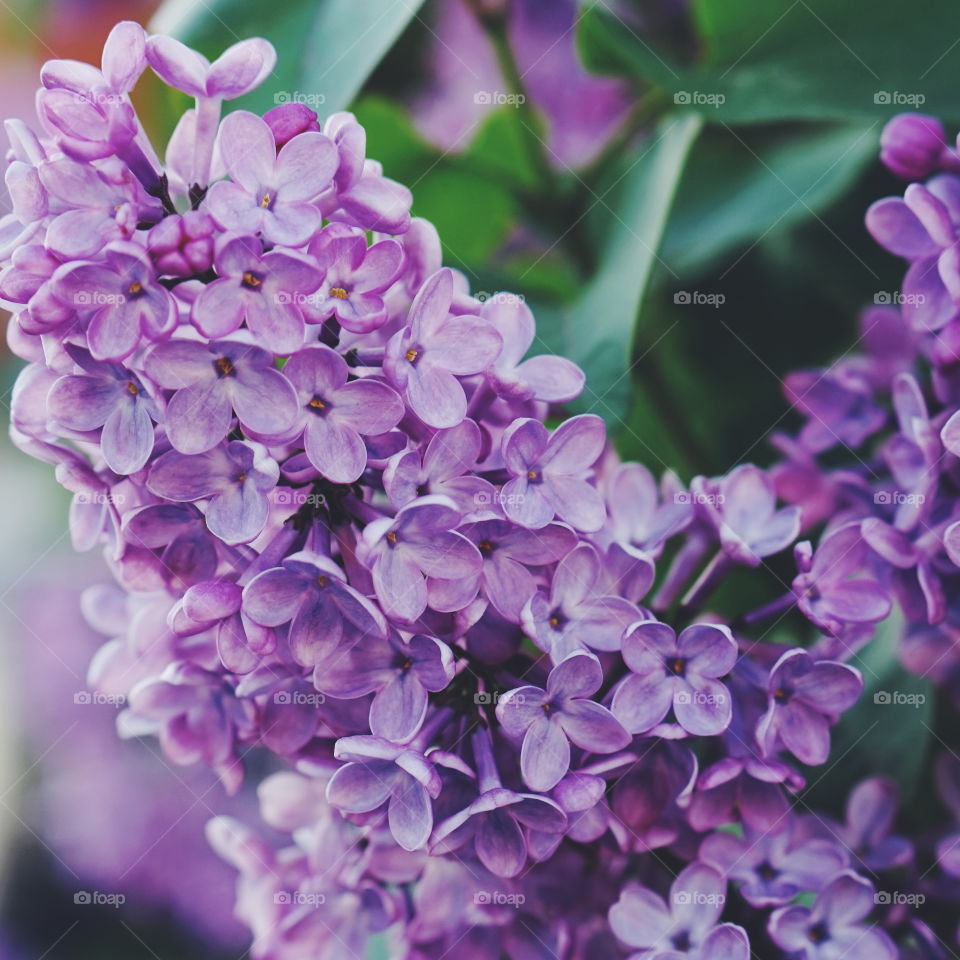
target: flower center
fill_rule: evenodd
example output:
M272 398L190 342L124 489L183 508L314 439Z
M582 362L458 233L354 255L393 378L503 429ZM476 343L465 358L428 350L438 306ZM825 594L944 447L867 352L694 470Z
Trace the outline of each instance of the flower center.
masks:
M527 476L528 481L535 483L541 481L541 476L539 472L535 470L528 470L526 477Z
M392 531L388 531L386 535L386 539L391 546L395 546L398 542L398 538L396 532Z
M127 383L126 388L129 393L134 396L139 395L139 389L134 382L131 381Z
M229 377L235 375L235 369L231 360L227 357L220 357L214 361L214 368L219 378Z
M319 575L316 581L318 585L322 588L326 587L329 581L326 575Z
M789 701L792 692L788 689L781 686L773 693L773 700L778 704L784 705Z
M496 546L490 541L485 539L480 541L477 545L482 555L487 556L491 556Z
M308 408L319 414L327 410L328 405L321 397L314 395L307 403Z
M681 931L672 937L671 944L679 951L688 951L692 945L689 932L685 931Z
M807 937L810 942L816 944L821 944L830 939L830 935L825 923L820 922L811 926L807 931Z
M342 287L333 287L330 291L330 295L338 299L345 300L348 298L348 293L346 289Z
M548 619L549 626L556 630L561 630L567 621L567 619L560 608L556 608L551 613Z
M420 355L419 350L415 348L411 348L406 351L405 356L406 361L411 364L415 364L418 359Z
M779 873L772 865L767 862L763 862L756 870L757 875L765 882L770 882L774 880L778 877Z
M260 207L264 209L270 209L272 205L273 201L273 196L269 193L264 193L260 201Z
M680 657L676 657L669 660L667 664L667 667L670 673L681 677L685 675L686 666L687 662L685 658Z
M251 271L244 271L242 278L242 285L250 289L258 289L262 284L263 280L264 279Z

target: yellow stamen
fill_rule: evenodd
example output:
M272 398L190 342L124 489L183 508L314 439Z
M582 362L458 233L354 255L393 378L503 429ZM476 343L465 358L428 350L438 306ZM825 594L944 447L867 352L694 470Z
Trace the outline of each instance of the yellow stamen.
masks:
M345 301L348 297L348 291L342 287L333 287L330 291L331 296Z

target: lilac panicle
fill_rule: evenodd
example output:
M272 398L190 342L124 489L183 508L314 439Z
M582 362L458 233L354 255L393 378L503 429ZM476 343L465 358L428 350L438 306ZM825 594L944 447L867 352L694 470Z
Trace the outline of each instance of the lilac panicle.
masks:
M924 296L864 312L864 350L822 371L798 371L786 379L787 397L802 419L795 434L775 438L783 459L768 470L749 463L689 484L616 459L599 416L562 416L585 382L570 360L537 353L534 314L518 295L473 296L467 277L445 266L436 228L411 214L412 193L367 156L366 131L349 112L321 118L302 104L282 104L263 117L223 107L270 76L276 55L266 40L241 40L212 62L178 42L125 22L110 34L100 67L56 60L42 70L36 129L11 121L7 178L13 211L0 224L0 294L11 311L9 344L27 363L12 393L12 439L71 491L70 534L79 550L100 546L118 583L124 616L90 612L108 639L92 662L89 682L127 701L119 723L123 736L156 736L172 762L208 764L231 792L252 770L277 770L258 785L270 842L239 820L212 820L210 842L239 873L238 914L250 928L256 960L361 956L371 935L386 934L397 957L646 957L742 960L776 946L806 958L890 956L940 923L882 906L861 874L899 869L912 890L922 856L946 877L959 875L960 778L943 775L950 818L916 843L896 832L896 791L873 776L852 791L843 824L795 799L812 767L830 761L831 730L860 697L864 678L850 662L897 605L906 623L900 659L959 698L955 587L960 577L960 517L955 494L960 435L960 260L957 158L931 118L896 119L883 133L883 159L903 177L931 178L871 207L867 224L879 242L908 263L904 292ZM128 94L146 68L194 99L163 152L152 147ZM735 565L771 594L760 609L722 614L708 604ZM514 29L528 38L565 18L523 16ZM791 644L771 642L767 626L789 617ZM776 587L792 547L797 573ZM555 121L564 111L538 79ZM948 880L936 879L938 896L956 898ZM569 36L553 65L570 66Z

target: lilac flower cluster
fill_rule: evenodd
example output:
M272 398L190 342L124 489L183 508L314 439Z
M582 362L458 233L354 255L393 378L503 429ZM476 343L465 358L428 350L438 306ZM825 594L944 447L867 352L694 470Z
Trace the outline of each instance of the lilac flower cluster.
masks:
M535 320L520 297L472 298L465 277L443 266L436 230L410 214L411 195L365 156L365 132L349 113L320 121L301 105L285 104L262 117L220 108L270 76L275 53L263 40L241 41L212 63L173 40L123 22L108 37L101 68L57 60L43 68L38 131L12 120L6 180L15 211L0 222L0 295L15 309L8 340L27 364L13 394L13 438L24 451L49 463L74 496L69 525L77 548L101 547L124 593L90 593L87 615L110 636L89 668L94 688L127 698L119 723L122 736L156 735L171 762L207 764L235 792L254 753L263 821L292 838L279 848L251 825L220 817L209 823L209 841L239 872L237 912L253 933L252 956L274 960L361 957L371 936L386 935L394 956L418 960L448 956L745 960L754 954L881 960L944 933L874 895L874 883L920 884L913 844L892 834L896 789L882 777L865 780L849 799L846 824L813 813L797 797L810 771L830 758L831 727L859 698L864 678L847 662L898 602L908 617L905 660L949 686L958 674L948 588L960 559L953 456L960 448L953 234L960 212L950 174L873 209L869 223L937 299L934 312L882 309L868 314L868 355L789 380L791 400L809 419L774 471L743 464L722 477L656 481L643 465L617 462L598 416L578 415L548 429L547 416L582 390L583 374L564 358L534 355ZM782 598L755 612L725 619L705 606L733 569L755 570L793 546L798 570ZM193 99L159 162L128 97L146 66ZM764 624L796 609L821 632L810 648L765 643ZM899 427L850 470L821 468L817 458L838 444L863 449L885 427L890 396ZM958 875L956 822L935 840L943 871ZM934 414L911 370L921 348L933 365ZM959 816L960 778L945 765L946 792ZM886 148L905 158L928 156L900 136ZM829 519L816 550L801 533Z

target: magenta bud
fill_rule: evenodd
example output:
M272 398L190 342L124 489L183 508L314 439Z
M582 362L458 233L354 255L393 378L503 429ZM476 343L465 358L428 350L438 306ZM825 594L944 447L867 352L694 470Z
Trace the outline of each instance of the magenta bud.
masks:
M213 264L215 223L207 213L200 211L191 211L181 214L167 217L150 230L148 236L148 251L160 273L175 276L189 276L205 273Z
M263 117L273 133L278 150L294 137L301 133L309 131L321 132L317 113L302 103L294 102L287 102L270 109Z
M945 132L939 120L931 116L913 113L904 113L893 117L885 126L881 135L881 160L894 174L904 179L913 181L923 179L940 168L942 155L946 144Z

